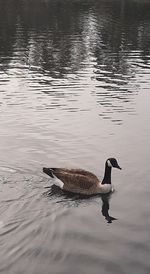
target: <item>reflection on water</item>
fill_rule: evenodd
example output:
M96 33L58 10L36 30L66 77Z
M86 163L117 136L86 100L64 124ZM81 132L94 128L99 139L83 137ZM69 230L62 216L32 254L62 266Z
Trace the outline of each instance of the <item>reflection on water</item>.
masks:
M98 109L100 116L120 124L123 118L122 112L126 112L129 114L135 114L134 97L137 93L139 86L137 85L135 76L139 71L139 65L143 67L146 62L149 70L149 45L148 41L149 31L149 17L148 11L149 3L142 4L137 2L136 4L124 1L108 2L103 1L75 2L68 3L68 1L63 2L59 1L10 1L0 1L1 19L1 29L0 33L1 41L0 49L1 77L0 83L3 92L11 81L13 86L17 75L20 80L20 85L25 85L31 93L34 90L52 95L55 91L56 102L53 102L51 107L57 107L59 98L70 94L76 100L75 96L80 94L85 88L90 89L96 100L100 106ZM73 111L78 111L78 108L72 107ZM68 92L63 92L65 88ZM143 15L146 21L143 21ZM134 19L133 17L132 12L134 12Z
M0 142L1 146L0 167L0 256L1 260L0 269L2 273L12 274L25 273L28 265L28 273L39 274L55 273L68 274L83 273L104 274L137 273L148 274L150 269L149 258L150 247L149 242L150 217L149 210L150 205L149 194L149 169L150 155L148 151L150 144L149 111L150 61L150 48L149 44L150 28L150 4L148 0L77 0L0 0ZM100 181L103 176L105 160L109 157L116 157L124 168L121 175L114 171L112 181L116 191L111 195L95 196L87 199L77 196L65 194L51 185L51 181L42 175L42 166L47 165L85 168L99 175Z
M102 215L104 216L108 223L112 223L114 220L118 220L116 218L109 215L109 203L110 195L112 194L106 194L102 196L102 203L103 201L102 208Z
M108 223L112 223L114 220L118 220L116 218L109 215L110 203L109 201L112 194L112 193L100 195L93 195L89 196L77 194L72 193L68 192L65 192L55 185L50 186L52 187L45 187L49 189L43 194L43 195L52 199L53 197L56 201L56 198L60 198L60 200L56 202L59 203L64 203L68 206L70 207L71 206L75 207L80 206L82 202L88 201L93 200L93 197L100 197L102 201L102 207L101 211L103 216L104 216Z

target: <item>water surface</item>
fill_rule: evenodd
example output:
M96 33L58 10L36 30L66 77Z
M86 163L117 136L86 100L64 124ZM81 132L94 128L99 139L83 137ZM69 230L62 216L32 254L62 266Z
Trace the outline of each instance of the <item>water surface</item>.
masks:
M149 256L150 249L149 234L150 226L149 199L150 125L149 93L150 79L150 17L149 13L150 5L149 1L93 0L68 1L32 0L0 0L0 142L1 146L0 167L0 273L60 274L79 273L108 274L125 273L148 274L150 269ZM114 170L112 180L116 191L109 197L103 197L98 196L87 199L65 195L56 189L51 188L52 181L42 171L43 166L81 167L93 171L101 180L104 172L104 163L107 158L112 156L117 158L123 171ZM109 214L117 219L111 222L106 218L109 203Z

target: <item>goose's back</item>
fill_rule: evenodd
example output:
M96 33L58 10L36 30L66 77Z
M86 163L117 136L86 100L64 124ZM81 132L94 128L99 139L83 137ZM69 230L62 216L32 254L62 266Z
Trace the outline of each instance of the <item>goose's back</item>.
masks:
M92 173L88 171L81 169L71 169L53 168L53 174L64 183L63 188L64 190L69 191L74 193L78 193L88 195L96 193L98 188L99 182L98 178Z
M97 176L95 175L91 172L87 171L83 169L75 169L59 168L52 168L52 169L56 175L57 177L57 174L63 173L67 174L78 175L82 175L87 176L96 180L98 180Z

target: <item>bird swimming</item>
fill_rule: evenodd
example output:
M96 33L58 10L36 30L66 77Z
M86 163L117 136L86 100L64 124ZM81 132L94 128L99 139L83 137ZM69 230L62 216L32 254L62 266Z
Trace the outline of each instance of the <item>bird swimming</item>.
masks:
M56 168L49 168L43 167L43 172L48 175L53 179L53 183L65 191L84 195L89 195L108 193L112 191L111 176L111 174L112 168L116 168L121 170L121 168L118 164L117 160L114 158L108 158L105 163L105 167L104 176L102 182L98 179L96 175L91 172L82 169L78 169Z

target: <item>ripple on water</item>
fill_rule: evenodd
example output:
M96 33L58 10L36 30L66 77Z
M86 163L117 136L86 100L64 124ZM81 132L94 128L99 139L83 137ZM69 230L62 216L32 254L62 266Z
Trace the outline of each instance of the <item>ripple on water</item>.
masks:
M6 1L0 1L0 133L1 155L0 178L0 271L9 274L16 273L46 274L50 272L56 274L81 273L104 274L149 273L149 230L150 224L149 217L149 154L147 149L149 145L149 82L150 57L149 52L149 3L145 1L61 1L57 0L53 1L34 0L26 1ZM109 154L117 154L124 163L122 176L119 182L114 172L113 176L118 192L112 197L110 205L111 211L119 219L109 224L102 214L102 201L99 197L86 200L67 197L61 192L44 189L51 184L50 179L43 176L41 170L42 165L73 166L80 166L99 171L99 165L103 167L103 161ZM142 176L137 172L143 170Z

